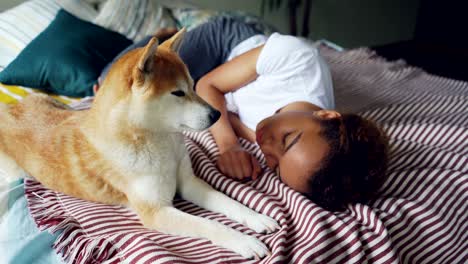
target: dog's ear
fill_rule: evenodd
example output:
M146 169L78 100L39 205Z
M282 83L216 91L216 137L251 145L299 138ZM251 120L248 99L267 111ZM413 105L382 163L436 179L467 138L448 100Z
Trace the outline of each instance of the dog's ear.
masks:
M160 45L164 47L165 47L175 52L178 52L182 43L184 35L185 35L187 29L183 28L180 30L173 36L169 39L165 41Z
M158 39L154 36L149 42L143 49L143 53L141 54L136 66L133 70L133 79L138 83L142 84L145 80L145 76L153 71L155 66L155 60L154 56L156 55L157 48L159 43Z
M137 65L139 71L143 73L149 73L153 70L154 64L154 57L156 53L159 42L157 38L156 37L152 37L148 44L145 46L142 55L141 55Z

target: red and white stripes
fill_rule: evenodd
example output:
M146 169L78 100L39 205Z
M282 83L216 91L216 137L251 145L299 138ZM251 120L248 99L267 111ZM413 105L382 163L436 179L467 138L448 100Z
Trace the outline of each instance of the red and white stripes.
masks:
M380 197L368 206L360 204L349 205L346 212L332 213L324 210L280 182L273 172L267 170L256 182L240 183L221 175L214 164L217 153L216 145L208 133L187 133L187 147L191 156L195 173L216 188L251 208L276 219L282 228L273 234L259 234L219 214L207 211L183 200L175 200L174 205L185 212L215 220L250 235L257 237L267 244L272 253L261 262L263 263L465 263L468 257L468 181L467 152L468 84L427 74L419 69L405 66L402 62L387 62L365 48L341 53L322 48L323 54L330 64L334 81L338 109L344 111L357 111L379 123L390 136L391 157L388 178L380 192ZM26 183L26 192L31 213L40 228L62 232L55 244L56 249L68 263L237 263L253 262L225 249L212 245L208 240L172 236L143 228L135 214L127 208L92 203L74 198L49 190L29 179ZM243 141L244 146L254 153L264 163L263 157L256 146Z

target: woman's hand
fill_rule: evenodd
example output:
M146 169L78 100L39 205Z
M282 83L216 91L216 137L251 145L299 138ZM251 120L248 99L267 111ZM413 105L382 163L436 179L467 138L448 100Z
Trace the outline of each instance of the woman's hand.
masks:
M234 145L234 146L221 153L217 161L217 165L221 172L230 177L235 178L239 180L251 179L256 180L261 171L261 167L257 159L243 148L238 145Z

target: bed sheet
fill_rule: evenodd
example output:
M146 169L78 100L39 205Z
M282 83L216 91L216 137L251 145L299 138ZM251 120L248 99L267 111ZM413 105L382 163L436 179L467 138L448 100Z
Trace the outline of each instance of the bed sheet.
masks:
M388 178L379 192L379 197L368 205L350 204L344 212L335 213L324 210L282 183L275 173L266 169L258 180L246 183L237 182L223 175L216 169L215 162L218 153L215 142L209 133L187 133L186 142L196 175L226 194L253 209L274 218L279 222L281 229L270 235L259 234L219 214L207 211L183 200L175 200L175 206L186 212L215 220L247 234L257 237L267 244L273 253L260 262L267 263L464 263L468 256L468 170L467 165L468 111L466 104L468 97L468 83L461 82L430 75L419 69L407 66L404 62L388 62L366 49L337 52L324 47L320 50L330 65L334 80L337 108L342 111L356 111L380 124L390 137L390 163ZM34 181L26 181L26 193L30 210L40 229L61 233L54 245L68 263L85 263L92 261L111 263L227 263L252 262L202 239L172 236L143 228L135 214L127 208L90 203L49 190ZM243 146L256 155L265 167L265 162L257 146L244 141Z
M23 264L55 264L64 263L51 247L59 234L59 233L53 235L48 232L39 230L33 220L30 216L24 191L24 183L22 179L6 184L0 184L0 263Z

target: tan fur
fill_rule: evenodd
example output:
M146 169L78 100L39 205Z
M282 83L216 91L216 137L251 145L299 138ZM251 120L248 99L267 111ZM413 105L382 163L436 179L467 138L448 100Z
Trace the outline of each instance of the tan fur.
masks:
M7 112L0 111L0 151L15 160L17 164L47 187L83 199L111 204L128 204L128 198L116 186L125 186L129 184L111 161L105 160L93 146L85 135L83 130L90 132L98 137L105 137L112 133L116 134L124 144L135 145L138 150L146 143L145 136L146 131L141 131L124 123L116 123L114 127L103 127L110 109L119 102L127 100L132 92L131 88L136 76L141 76L135 72L135 67L145 49L138 49L127 54L113 66L96 97L92 109L83 111L72 111L68 107L45 95L30 95L18 103L9 107ZM145 94L149 99L166 92L175 86L175 80L180 77L187 78L187 69L178 56L167 48L174 38L159 48L155 60L155 67L159 68L159 73L153 76L152 86L148 88L149 92Z
M183 136L180 132L187 129L196 131L207 129L219 117L219 113L196 95L192 88L193 82L186 67L175 52L179 48L184 31L182 30L172 38L156 48L157 40L153 38L147 46L127 53L112 66L98 93L90 110L74 111L45 95L32 95L15 105L0 108L0 168L5 169L9 175L29 173L47 187L83 199L110 204L119 204L129 206L136 211L145 226L172 234L208 238L215 244L226 247L248 258L265 256L269 251L261 241L233 230L217 222L190 215L172 207L172 200L177 190L183 198L207 209L222 213L233 219L246 225L258 232L271 232L279 227L275 220L257 213L217 191L193 174L190 158L185 148Z

